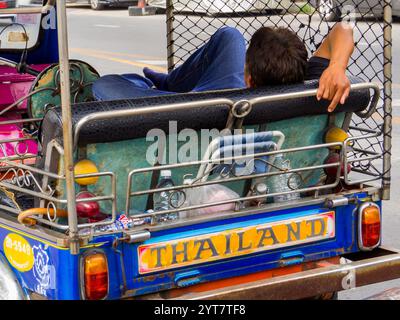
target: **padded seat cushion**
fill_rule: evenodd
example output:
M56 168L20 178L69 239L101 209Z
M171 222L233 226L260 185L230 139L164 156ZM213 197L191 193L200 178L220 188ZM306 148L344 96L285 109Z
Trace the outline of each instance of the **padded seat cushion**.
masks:
M81 146L91 143L111 142L145 137L149 130L156 128L168 133L169 121L177 121L178 131L186 128L190 128L195 130L215 128L221 130L225 127L229 112L229 106L218 108L214 106L208 106L182 111L169 111L161 113L97 121L92 121L82 129L79 138L79 145ZM194 93L179 94L114 101L102 101L76 104L72 106L72 120L74 128L80 119L95 112L125 110L144 107L221 98L226 98L233 101L248 100L254 98L286 93L295 93L318 88L318 80L313 80L300 84L285 86L268 87L255 89L241 89ZM310 115L326 114L329 101L318 102L314 96L307 98L298 98L276 102L258 104L254 106L252 112L245 118L244 125L254 125ZM60 107L55 107L48 110L43 120L41 128L41 138L43 146L53 139L57 139L62 144L62 116ZM370 99L370 91L368 89L355 92L352 92L345 105L339 105L335 112L356 112L364 110L368 106ZM352 84L364 82L359 78L350 78Z

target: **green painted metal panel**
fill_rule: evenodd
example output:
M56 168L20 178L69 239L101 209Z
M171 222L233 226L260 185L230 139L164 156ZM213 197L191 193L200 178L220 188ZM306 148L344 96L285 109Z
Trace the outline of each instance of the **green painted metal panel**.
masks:
M113 171L117 178L117 207L118 213L122 213L125 209L128 178L129 171L136 169L150 167L154 165L146 160L146 154L153 141L148 141L144 138L108 143L100 143L87 145L87 158L93 161L102 172ZM286 138L283 149L315 145L324 143L324 137L328 124L328 115L301 117L267 124L264 131L282 131ZM329 153L328 149L319 149L288 154L286 158L290 160L292 168L299 168L322 164ZM101 177L95 185L87 187L90 191L98 195L111 194L111 182L109 178ZM151 173L135 175L131 191L140 191L150 188ZM310 186L315 185L324 179L325 175L322 170L315 170L302 174L305 185ZM172 177L176 185L183 183L183 176L188 174L197 175L198 167L192 166L173 170ZM130 206L136 211L143 212L146 207L147 197L143 196L134 198ZM225 184L241 195L244 191L244 182ZM336 125L342 127L345 114L340 114L336 116ZM112 204L103 202L102 207L103 212L110 212ZM176 136L169 136L167 140L167 147L169 139L176 142ZM62 186L58 186L60 195L64 194ZM245 128L258 131L258 126ZM178 142L178 150L185 142ZM167 152L166 157L168 163L169 154ZM271 181L266 182L271 188ZM201 154L200 146L197 153ZM77 186L77 191L81 187Z

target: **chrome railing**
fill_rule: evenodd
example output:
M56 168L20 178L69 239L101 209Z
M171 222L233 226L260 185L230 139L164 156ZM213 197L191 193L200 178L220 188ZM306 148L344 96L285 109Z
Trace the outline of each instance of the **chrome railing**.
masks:
M133 198L163 192L172 192L183 193L188 189L219 184L224 184L241 181L266 179L286 174L301 176L301 173L311 171L328 169L329 168L336 168L335 180L331 183L309 187L302 187L289 191L259 195L245 196L232 199L193 206L181 206L177 208L155 212L134 215L135 218L150 218L154 221L155 217L173 213L223 205L227 204L244 202L263 199L265 200L277 196L298 193L314 192L316 196L319 191L335 188L340 182L341 165L344 161L298 168L292 168L288 170L284 170L280 168L275 168L279 171L272 171L264 173L229 177L222 175L214 180L208 181L203 181L202 177L192 184L188 185L180 185L167 188L156 188L143 190L132 192L133 182L134 177L143 174L150 173L155 171L180 169L195 166L207 165L216 166L226 163L226 162L235 164L236 161L252 160L279 155L284 155L294 153L335 147L339 147L341 151L341 159L343 160L343 143L329 143L297 148L285 149L248 155L189 162L169 165L162 165L155 167L150 167L133 170L128 174L128 183L126 197L126 213L131 212L131 207L134 205ZM274 167L274 163L270 163L270 167ZM237 210L240 210L241 206L237 205Z
M338 186L341 181L341 167L343 162L345 167L344 176L345 183L349 185L362 184L383 179L381 174L374 174L370 172L361 172L368 177L355 180L351 177L352 173L348 172L347 165L359 161L382 161L383 153L370 152L366 155L361 156L365 151L352 148L352 142L378 137L381 133L376 131L350 127L352 131L359 131L360 135L351 137L342 143L330 143L264 152L225 158L218 158L174 164L131 170L128 175L127 182L125 211L129 213L136 197L149 195L165 191L180 191L219 183L223 184L258 179L267 179L284 174L299 175L312 171L336 168L336 175L333 182L306 187L302 186L294 190L284 192L259 195L240 196L235 199L173 209L159 212L135 214L136 219L150 219L154 223L156 216L232 203L237 203L236 210L241 211L240 203L262 199L269 199L278 195L296 193L311 193L317 196L321 191L328 192ZM205 165L213 167L227 161L239 161L269 157L279 154L284 154L333 148L334 146L340 150L340 161L334 163L314 165L304 167L231 177L225 176L215 181L198 181L192 185L180 185L169 188L156 188L136 191L132 191L133 181L134 176L166 169L172 170L181 168ZM28 195L40 200L40 207L55 210L66 207L68 200L56 195L50 181L56 181L56 185L65 184L65 169L58 163L58 173L51 172L50 165L57 159L63 158L64 148L54 140L47 147L44 162L44 169L15 162L12 158L6 157L0 160L9 166L8 172L14 173L13 178L9 179L0 179L0 186L10 190ZM215 99L211 100L141 108L109 112L99 112L91 114L81 119L76 125L73 131L75 151L77 153L80 131L91 121L179 110L186 110L206 106L227 107L232 111L238 104L228 99ZM93 174L79 175L74 178L101 177L109 177L111 186L111 193L86 199L76 199L77 203L95 201L99 202L108 201L112 203L111 218L104 221L92 223L77 223L76 229L94 228L113 224L117 218L117 194L116 190L117 178L114 172L100 172ZM251 108L254 104L304 97L314 96L317 90L309 90L301 93L282 94L253 99L245 103ZM365 113L359 115L370 116L374 113L379 97L379 87L373 83L352 85L352 90L360 90L371 89L375 92L373 98ZM69 231L69 225L59 223L48 214L48 218L33 217L39 222L62 231ZM17 210L1 206L0 208L14 214L18 214ZM355 159L354 153L361 157ZM274 163L267 163L273 167Z
M15 137L10 133L9 137L0 138L0 171L4 172L14 166L6 165L3 160L7 160L15 162L34 164L37 158L37 152L30 152L29 148L37 148L37 131L32 127L40 123L41 119L12 119L14 120L0 121L0 127L3 126L15 125L18 129L18 133L22 136L18 137ZM26 129L27 125L31 127L30 129Z

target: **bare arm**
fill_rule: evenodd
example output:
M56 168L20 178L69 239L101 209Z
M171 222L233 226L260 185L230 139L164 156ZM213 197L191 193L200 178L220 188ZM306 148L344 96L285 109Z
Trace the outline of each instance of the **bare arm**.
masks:
M325 70L321 77L317 96L318 100L324 99L332 101L327 111L333 112L339 103L344 104L350 93L350 82L346 75L346 70L351 56L354 50L353 28L349 25L344 23L338 23L335 26L315 53L314 56L329 59L330 61L329 67Z

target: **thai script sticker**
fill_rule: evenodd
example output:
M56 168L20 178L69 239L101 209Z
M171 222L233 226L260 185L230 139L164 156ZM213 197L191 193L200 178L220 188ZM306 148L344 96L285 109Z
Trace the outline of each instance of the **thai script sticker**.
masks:
M12 266L19 271L24 272L30 271L34 264L34 257L32 248L26 239L17 234L11 233L6 236L4 240L3 245L4 252L6 257Z

